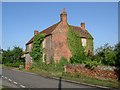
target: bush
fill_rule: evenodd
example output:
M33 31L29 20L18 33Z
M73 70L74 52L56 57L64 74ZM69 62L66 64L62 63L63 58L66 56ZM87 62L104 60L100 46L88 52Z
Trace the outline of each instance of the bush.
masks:
M98 60L101 64L106 65L114 66L115 64L116 56L116 52L114 51L114 47L109 46L111 45L106 44L105 45L100 47L101 48L96 49L96 53L95 56L97 60L98 58L97 62Z
M84 62L85 66L86 67L90 69L93 69L99 65L99 63L98 62L94 60L95 61L89 60L87 60Z
M63 65L68 64L68 60L66 58L62 57L61 56L60 62L58 64L62 66L65 66Z
M78 63L82 64L86 59L87 57L84 55L81 59L80 56L75 56L77 55L73 56L70 58L70 63L73 64Z
M38 68L38 69L46 71L51 73L52 72L57 72L55 73L59 72L63 72L64 70L64 65L68 64L67 58L66 60L64 57L61 57L60 62L55 64L54 61L53 57L52 59L51 57L52 61L50 64L48 64L41 62L37 62L39 61L34 62L31 68L31 69Z
M8 63L6 64L10 63L14 63L18 61L16 60L20 60L22 55L23 55L23 53L22 48L16 46L12 49L8 48L7 50L3 50L2 56L2 60L3 62L1 63L5 64Z
M13 63L8 63L10 62L5 63L5 66L14 67L20 68L18 67L21 65L25 66L24 62L17 61Z

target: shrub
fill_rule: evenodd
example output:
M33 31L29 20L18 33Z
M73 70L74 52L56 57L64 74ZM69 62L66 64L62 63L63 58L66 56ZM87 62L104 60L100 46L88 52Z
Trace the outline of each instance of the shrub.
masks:
M17 67L17 69L20 65L24 65L22 66L26 65L23 63L25 62L17 61L13 63L8 62L4 64L7 66L12 67Z
M90 69L93 69L99 65L99 63L98 62L94 60L95 61L89 60L87 60L84 62L85 66L86 67Z
M62 66L65 66L63 65L68 64L68 62L66 58L62 57L61 56L60 62L58 64Z
M12 49L8 48L7 50L3 50L2 57L2 61L4 62L1 62L7 66L15 67L19 67L19 64L23 64L23 66L25 62L25 58L21 58L21 57L23 54L22 48L18 47L19 46L14 46L14 48Z
M106 65L114 66L115 65L116 53L114 50L114 47L109 46L111 45L106 44L105 45L100 47L101 48L96 49L96 52L95 56L101 64Z
M75 55L70 58L70 63L74 64L77 63L81 63L81 64L85 61L87 57L84 55L81 59L80 56L77 56Z

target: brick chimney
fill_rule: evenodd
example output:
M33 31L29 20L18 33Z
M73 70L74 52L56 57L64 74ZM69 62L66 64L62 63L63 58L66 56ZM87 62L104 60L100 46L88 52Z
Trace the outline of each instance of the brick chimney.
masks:
M83 21L81 24L81 28L84 29L85 29L85 23Z
M40 32L38 30L34 30L34 35L36 35Z
M65 9L66 8L64 8L61 13L60 16L61 21L66 22L67 22L67 13Z

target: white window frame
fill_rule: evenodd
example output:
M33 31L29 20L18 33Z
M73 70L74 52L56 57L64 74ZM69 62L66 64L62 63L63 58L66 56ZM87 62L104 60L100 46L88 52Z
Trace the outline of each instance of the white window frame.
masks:
M87 45L87 41L86 38L82 38L81 41L82 39L82 46L86 46Z

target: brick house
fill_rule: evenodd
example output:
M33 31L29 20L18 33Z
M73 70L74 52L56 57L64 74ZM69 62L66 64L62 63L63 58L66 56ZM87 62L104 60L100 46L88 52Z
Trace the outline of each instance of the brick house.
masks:
M39 34L41 34L45 33L46 35L46 36L43 42L42 42L44 50L43 53L43 62L47 61L45 62L50 63L51 57L55 58L54 59L55 64L57 62L59 62L61 57L65 57L68 61L71 56L71 52L69 48L68 49L67 40L68 25L69 25L67 21L67 13L64 9L60 15L60 21L57 23L51 26L40 32L39 33L36 29L34 32L34 35ZM71 28L76 31L80 34L81 34L82 46L86 46L86 47L85 51L88 52L93 52L93 42L93 38L89 32L85 29L85 23L81 23L81 26L76 26L70 25ZM32 44L34 39L34 36L26 43L26 50L27 52L31 52L32 48ZM45 54L46 56L46 60L44 60ZM89 40L89 41L86 40L90 39ZM90 43L88 42L92 42L92 43Z

